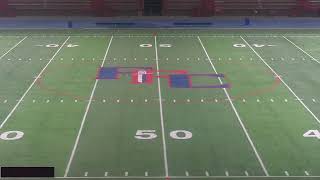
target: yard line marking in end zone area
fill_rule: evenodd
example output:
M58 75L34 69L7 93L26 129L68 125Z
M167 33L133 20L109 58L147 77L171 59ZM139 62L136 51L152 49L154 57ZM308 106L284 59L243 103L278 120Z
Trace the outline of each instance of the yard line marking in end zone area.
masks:
M67 166L65 170L64 178L65 177L67 177L72 162L78 145L82 131L83 128L86 120L87 115L89 111L92 101L97 85L99 81L99 79L97 78L91 92L90 98L87 105L84 115L82 119L82 120L75 143L70 156ZM103 61L101 65L101 67L105 64L106 58L108 54L113 38L113 36L111 36L111 38L108 44L108 46L105 53Z
M293 45L298 49L307 55L313 60L317 62L319 65L320 63L320 62L308 53L305 51L303 49L293 42L286 37L285 36L281 36Z
M25 37L12 47L5 53L1 56L0 55L0 59L1 59L9 53L14 49L20 44L27 38L29 37L27 36L25 36Z
M29 87L18 101L17 103L10 112L2 123L1 122L0 129L2 129L5 124L12 115L23 100L24 98L34 85L41 76L46 69L49 65L54 59L65 45L70 38L70 36L68 36L68 37L55 53L45 66L40 72Z
M168 167L167 154L166 140L164 139L166 138L165 133L164 127L163 112L162 100L161 89L161 85L160 78L156 78L158 79L158 90L159 100L160 114L161 126L162 134L163 152L164 158L165 172L166 178L169 177ZM156 57L157 77L158 76L160 76L159 65L158 53L157 42L157 36L154 36L155 49Z
M255 155L259 162L261 167L263 170L266 176L269 176L269 174L258 152L247 130L237 110L234 105L228 92L224 87L223 89L234 112L247 138L255 154ZM212 62L210 57L207 51L202 42L201 38L198 35L198 39L206 55L209 60L209 64L210 63L212 68L215 72L217 75L218 73L215 67ZM223 83L221 79L222 78L218 78L220 83L220 84L224 84Z
M272 72L276 75L287 88L296 98L304 107L314 118L319 124L320 122L320 121L318 117L314 114L302 100L302 99L297 96L296 94L290 87L282 78L271 66L267 63L247 41L241 36L240 37L248 46L259 58Z

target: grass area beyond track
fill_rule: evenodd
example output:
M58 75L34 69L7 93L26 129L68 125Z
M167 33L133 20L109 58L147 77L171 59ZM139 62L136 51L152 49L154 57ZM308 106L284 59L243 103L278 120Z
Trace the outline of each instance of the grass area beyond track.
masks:
M316 31L260 30L195 30L127 29L125 30L86 30L80 31L60 30L0 31L0 166L54 166L56 178L67 179L164 179L271 179L320 179L320 78L320 35ZM114 68L118 72L106 74L116 79L101 78L102 68ZM138 84L133 77L139 73L145 73L139 81L152 77L148 83ZM179 74L186 75L188 82L175 79L171 76ZM174 88L179 85L188 86L188 88Z

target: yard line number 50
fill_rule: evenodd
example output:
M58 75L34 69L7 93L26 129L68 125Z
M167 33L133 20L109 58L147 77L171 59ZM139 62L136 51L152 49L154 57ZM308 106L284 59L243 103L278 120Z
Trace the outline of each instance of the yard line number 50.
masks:
M156 132L156 130L137 130L136 135L134 136L136 139L143 140L149 140L156 139L158 136ZM174 130L176 131L171 131L170 134L169 134L172 139L181 140L186 140L191 139L193 135L192 134L190 131L182 130Z

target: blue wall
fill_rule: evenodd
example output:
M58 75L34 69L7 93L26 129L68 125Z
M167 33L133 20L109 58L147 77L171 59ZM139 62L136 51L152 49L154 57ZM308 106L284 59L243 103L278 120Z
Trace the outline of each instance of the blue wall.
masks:
M250 18L250 24L246 25L245 21L245 17L237 18L181 18L161 19L157 18L153 19L115 18L75 18L71 19L57 18L4 18L0 19L0 28L68 28L68 22L72 21L72 27L75 28L145 28L160 28L195 27L218 28L320 28L320 18L283 18L285 17L277 18Z

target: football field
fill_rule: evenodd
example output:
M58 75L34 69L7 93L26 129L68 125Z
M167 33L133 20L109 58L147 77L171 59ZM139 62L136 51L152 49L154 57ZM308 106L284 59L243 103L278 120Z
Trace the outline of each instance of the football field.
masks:
M0 166L46 166L55 167L56 178L67 179L79 178L106 179L246 179L320 179L320 33L314 30L197 30L126 29L122 30L16 30L0 31Z

